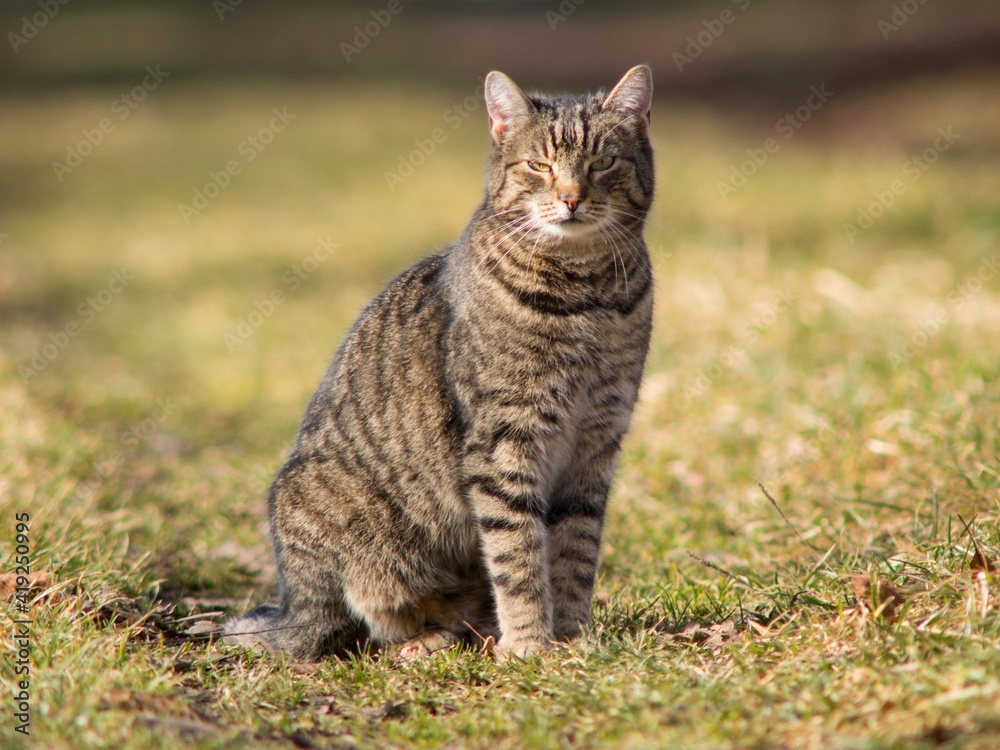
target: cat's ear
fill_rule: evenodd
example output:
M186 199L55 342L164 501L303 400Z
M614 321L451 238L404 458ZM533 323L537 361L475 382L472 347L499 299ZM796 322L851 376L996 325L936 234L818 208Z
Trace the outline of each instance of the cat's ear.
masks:
M651 69L646 65L639 65L629 70L602 102L602 109L612 109L623 114L642 117L648 126L651 118L651 105L653 86Z
M535 110L534 105L512 79L497 70L488 74L484 83L484 94L489 117L491 134L495 142L500 142L504 133L515 127Z

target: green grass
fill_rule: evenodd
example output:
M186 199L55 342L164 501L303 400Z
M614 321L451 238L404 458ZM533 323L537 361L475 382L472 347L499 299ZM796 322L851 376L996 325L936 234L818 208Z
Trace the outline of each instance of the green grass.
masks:
M49 747L441 746L460 747L993 747L1000 739L1000 580L975 581L964 517L987 556L1000 555L1000 278L987 279L975 293L957 292L1000 245L1000 82L974 76L834 98L727 201L716 186L774 131L774 119L663 100L654 113L659 193L648 231L657 273L656 326L646 381L614 490L590 637L525 663L497 665L476 652L447 653L401 667L375 655L322 663L315 672L177 635L199 613L239 609L274 592L263 500L267 483L292 441L301 411L337 343L362 305L396 270L456 237L480 195L487 137L481 107L393 192L384 177L471 92L381 86L254 84L167 80L75 170L58 183L50 165L109 111L117 89L21 94L0 106L0 168L10 198L0 212L0 553L13 570L15 513L29 512L33 565L53 575L57 587L32 604L31 745ZM186 224L177 208L239 153L239 143L268 124L274 106L296 117L199 215ZM843 229L948 125L962 136L852 244ZM894 619L858 611L852 576L874 574L894 583L906 600ZM0 674L14 684L13 642L4 638ZM1 743L19 742L5 697ZM339 247L306 273L321 237ZM948 320L924 340L920 326L943 308ZM922 342L903 365L889 359L908 340ZM284 295L265 317L254 313L276 289ZM252 329L236 345L229 339L242 319ZM757 486L759 480L779 504L787 524ZM38 349L45 367L27 374ZM93 296L102 310L79 312ZM133 279L109 286L113 271Z

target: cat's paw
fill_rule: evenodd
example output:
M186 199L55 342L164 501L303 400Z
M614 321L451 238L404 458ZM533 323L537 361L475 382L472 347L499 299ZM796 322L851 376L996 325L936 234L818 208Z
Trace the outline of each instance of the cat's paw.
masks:
M557 623L554 629L554 641L564 643L579 639L586 633L590 626L589 618L586 620L571 620L564 623Z
M552 648L553 644L549 639L543 639L521 640L508 642L502 638L494 650L496 660L501 663L514 659L524 659Z
M399 661L409 661L432 654L453 646L459 642L460 637L448 630L438 629L426 632L391 647L390 652L393 658Z

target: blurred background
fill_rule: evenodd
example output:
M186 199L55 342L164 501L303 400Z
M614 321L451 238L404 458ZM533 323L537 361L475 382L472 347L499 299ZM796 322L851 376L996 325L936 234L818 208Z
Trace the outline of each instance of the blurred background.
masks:
M1000 232L1000 6L994 1L721 0L717 2L602 2L598 0L295 2L82 2L3 0L0 7L0 386L3 400L3 488L19 501L125 531L138 548L157 549L158 573L178 587L231 578L230 568L204 565L209 551L261 567L268 557L260 522L266 483L293 437L300 413L338 342L366 300L402 267L456 238L481 197L488 136L480 80L499 68L530 90L606 89L637 62L653 65L656 89L653 128L659 190L646 234L658 268L657 322L647 382L624 464L621 493L662 519L664 503L712 500L720 514L735 518L758 476L810 491L863 483L885 499L953 477L939 460L942 451L973 461L995 437L1000 310L993 266Z
M268 483L290 447L303 409L342 337L366 301L399 270L457 238L481 198L489 138L480 80L500 68L530 91L608 89L635 63L653 65L657 195L645 229L657 276L655 322L647 372L610 503L595 597L595 623L625 677L588 683L577 666L512 703L503 690L459 728L457 744L526 720L537 743L640 736L651 724L631 707L648 702L661 730L687 724L710 746L729 736L744 744L800 746L807 726L815 745L929 743L996 726L995 609L979 617L959 515L977 528L983 552L996 559L1000 511L1000 8L996 0L720 0L709 2L566 0L378 0L339 2L0 0L0 559L12 570L15 513L29 513L32 566L66 596L33 609L32 728L51 747L125 745L156 697L179 696L186 722L214 703L231 738L245 746L292 732L285 708L310 712L299 686L278 671L266 690L258 669L182 660L197 652L130 623L166 601L179 617L219 617L275 594L265 503ZM730 658L693 646L652 669L651 628L734 617L745 608L788 618ZM412 696L415 672L404 672L353 697L357 676L333 690L326 728L346 714L382 745L405 737L386 684ZM842 583L863 570L889 576L910 598L912 621L867 631L833 616L855 600ZM593 688L585 710L554 705L564 683ZM421 702L408 721L423 738L443 736ZM167 746L187 731L149 723L150 739ZM646 674L671 675L672 692L639 691ZM440 706L468 705L464 674ZM132 603L127 611L84 605L90 600ZM230 690L229 673L248 687ZM568 721L571 734L548 733Z

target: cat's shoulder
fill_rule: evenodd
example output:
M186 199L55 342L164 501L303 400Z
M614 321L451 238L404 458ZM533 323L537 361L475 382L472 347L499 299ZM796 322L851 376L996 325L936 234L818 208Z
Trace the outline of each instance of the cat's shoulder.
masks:
M447 272L450 247L425 256L399 273L388 282L382 291L373 298L366 311L367 315L392 313L399 316L413 315L448 304L449 295L445 278Z

